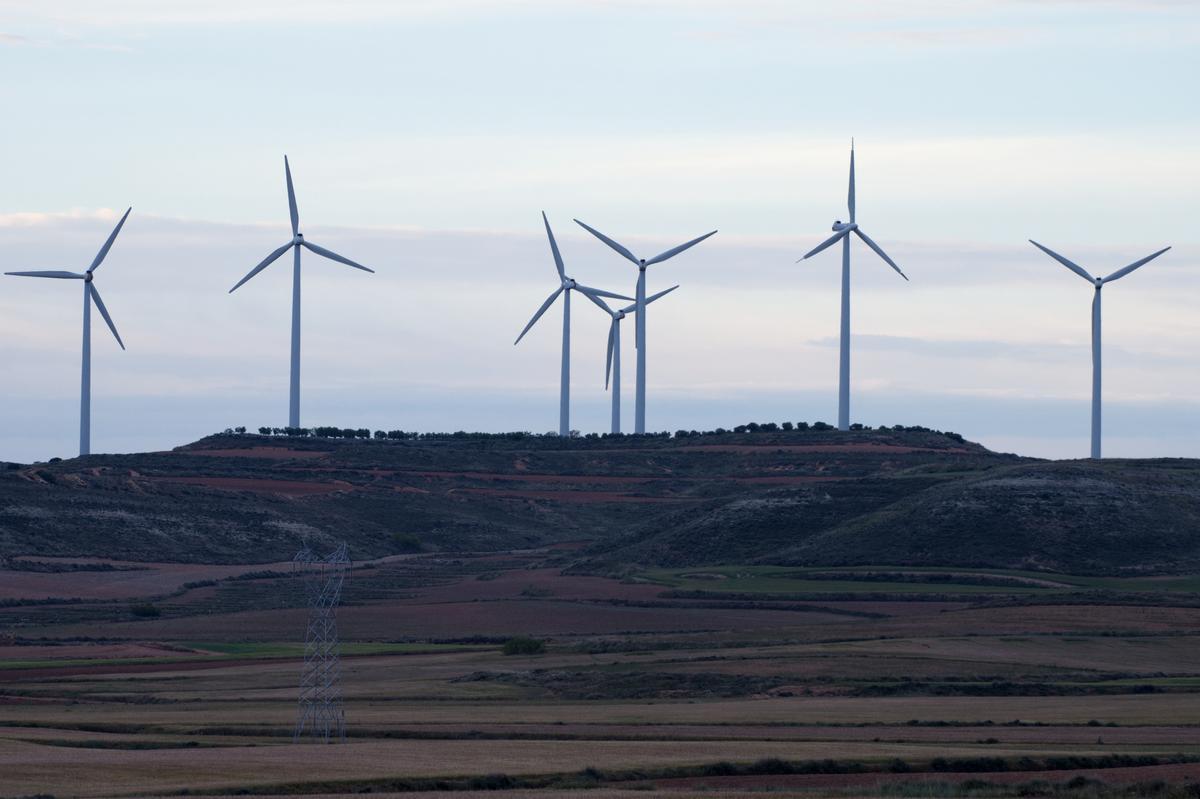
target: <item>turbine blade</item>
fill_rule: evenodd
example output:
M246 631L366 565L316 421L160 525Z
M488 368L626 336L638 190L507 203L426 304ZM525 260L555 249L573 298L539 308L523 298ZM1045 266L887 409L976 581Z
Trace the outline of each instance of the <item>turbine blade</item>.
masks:
M83 279L87 276L81 273L77 273L65 271L51 271L24 271L6 272L5 275L65 279Z
M854 232L877 254L897 272L902 277L907 281L908 278L893 260L866 234L860 228L854 228Z
M646 261L647 266L664 261L692 247L718 232L716 229L690 241L659 254Z
M228 291L231 293L260 272L295 245L289 242L271 253Z
M552 251L557 271L559 275L560 279L565 279L565 267L557 243L545 213L543 210L542 214L546 231Z
M810 257L820 252L840 240L848 234L848 230L843 230L836 233L821 243L797 260L797 263Z
M520 341L529 330L564 290L561 285L550 295L533 316L514 342L514 346Z
M630 301L634 298L602 290L576 283L575 287L587 293L591 293L601 297L605 297L614 299Z
M121 218L90 266L86 271L90 273L97 269L108 253L123 225L132 209L130 207Z
M678 284L666 290L657 293L646 298L645 303L647 305L664 296L670 293L679 287Z
M324 248L305 240L300 243L308 249L317 254L337 262L374 274L374 270L364 266Z
M285 172L288 196L290 216L293 236L298 235L298 213L290 167L287 156L285 154Z
M604 311L610 315L613 313L612 309L595 293L591 290L585 287L581 287L577 283L576 288L586 297Z
M647 305L664 296L670 293L680 286L676 285L666 290L657 293L646 298L645 303ZM637 308L636 302L620 310L627 314L636 312Z
M1106 283L1114 281L1134 271L1172 248L1166 247L1115 272L1102 280Z
M88 286L90 296L123 351L125 346L106 308L94 283L89 283Z
M855 160L853 144L853 139L850 160L848 199L848 209L851 224L855 222L856 209L855 186Z
M1086 270L1064 257L1033 240L1029 240L1033 245L1069 269L1093 284L1094 279Z
M617 242L577 219L574 219L574 221L621 255L640 267L642 263L626 248Z
M605 389L608 390L612 366L616 325L620 322L615 317L611 320L608 338L605 379Z

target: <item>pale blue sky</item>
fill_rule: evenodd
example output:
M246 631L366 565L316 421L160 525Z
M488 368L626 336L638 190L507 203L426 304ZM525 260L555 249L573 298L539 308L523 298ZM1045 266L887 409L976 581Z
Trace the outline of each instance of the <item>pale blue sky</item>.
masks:
M1200 5L1190 2L1037 2L950 0L875 2L486 2L41 2L0 1L0 90L4 152L0 198L0 268L85 267L119 207L136 208L100 279L130 352L112 352L96 328L95 450L172 446L218 425L280 423L286 391L287 269L273 269L229 299L224 290L287 235L280 156L292 156L305 231L380 269L373 278L314 263L305 308L305 421L401 427L554 428L557 335L552 317L514 351L510 341L554 283L537 213L547 210L578 278L613 288L632 288L632 270L567 226L575 215L615 235L667 245L716 227L721 234L651 277L651 286L685 284L652 325L650 427L729 425L753 418L834 416L837 256L791 265L844 211L847 138L859 140L859 219L914 280L904 285L856 252L854 377L863 421L951 426L994 446L1062 457L1086 450L1088 288L1023 242L1032 236L1105 272L1169 243L1176 249L1106 294L1108 434L1112 454L1197 454L1200 443L1162 418L1200 420L1195 365L1200 129L1193 78L1200 73ZM78 302L66 286L5 278L0 285L0 370L5 374L0 459L70 454L78 352ZM603 356L603 320L581 316L576 339L577 427L604 429L606 396L590 371Z

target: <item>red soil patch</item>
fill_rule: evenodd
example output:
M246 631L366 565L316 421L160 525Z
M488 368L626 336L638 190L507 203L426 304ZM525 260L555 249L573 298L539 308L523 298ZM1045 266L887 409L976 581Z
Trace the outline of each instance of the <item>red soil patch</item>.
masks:
M291 481L260 478L245 478L188 476L190 477L163 477L143 478L163 482L194 485L225 490L245 491L295 496L319 495L341 491L353 490L353 486L342 481L326 482Z
M411 476L455 480L475 480L487 482L556 483L569 484L591 483L589 484L613 484L620 485L644 483L671 478L652 476L577 475L545 474L527 473L517 474L441 471L394 471L372 470L373 474L385 474L389 476Z
M182 450L183 454L219 457L234 457L278 460L293 459L308 459L324 457L331 454L327 451L311 450L295 450L282 447L275 447L262 446L240 449L190 449Z
M167 657L195 654L194 650L188 650L151 643L112 643L106 644L24 645L0 645L0 662L12 660L87 659L138 658ZM7 673L0 669L0 675Z
M487 482L511 482L578 485L582 484L615 485L645 484L664 481L686 483L734 482L752 484L794 484L822 482L846 479L841 477L790 475L748 476L721 476L709 478L633 475L635 476L537 474L531 473L515 474L439 471L401 471L369 470L369 474L376 476L409 476L453 480L475 480Z

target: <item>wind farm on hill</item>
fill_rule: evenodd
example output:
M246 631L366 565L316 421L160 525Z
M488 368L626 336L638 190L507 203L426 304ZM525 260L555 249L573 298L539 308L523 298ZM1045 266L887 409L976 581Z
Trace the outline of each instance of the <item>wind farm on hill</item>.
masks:
M716 229L648 258L639 258L626 246L576 218L577 224L639 269L632 296L579 283L567 274L567 267L545 212L541 213L559 283L532 316L513 343L518 344L561 295L563 315L558 435L570 435L571 339L571 296L577 291L611 317L606 355L605 389L611 392L611 433L621 433L621 347L619 322L628 314L635 314L636 369L634 395L634 434L647 434L647 306L678 288L679 284L647 296L646 277L648 268L679 255L716 234ZM856 222L855 151L851 142L847 204L849 222L834 221L833 234L803 255L802 262L841 241L842 254L837 427L843 432L851 430L851 305L850 234L855 235L905 280L910 279L895 262ZM301 367L301 248L334 261L371 274L374 270L309 241L300 233L299 216L290 165L285 155L285 178L292 236L288 242L271 252L229 290L231 294L289 251L293 251L288 428L300 429ZM85 274L57 271L14 271L5 274L85 280L79 454L90 453L91 342L90 311L93 302L123 349L124 345L93 283L93 272L106 257L129 214L127 210ZM1100 291L1103 285L1125 276L1166 252L1169 246L1101 278L1093 278L1086 270L1037 242L1031 243L1093 284L1092 353L1093 360L1091 458L1101 458L1101 354ZM603 299L631 303L615 311Z

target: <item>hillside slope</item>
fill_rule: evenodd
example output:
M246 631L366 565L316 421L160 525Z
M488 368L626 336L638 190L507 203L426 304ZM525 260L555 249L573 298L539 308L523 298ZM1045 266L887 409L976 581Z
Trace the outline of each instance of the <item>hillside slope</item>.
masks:
M1200 463L1192 459L1083 461L1023 464L921 491L880 510L858 516L833 529L771 554L776 563L868 564L877 562L937 565L980 565L1082 572L1103 572L1119 568L1128 570L1175 571L1200 569Z
M306 542L319 548L344 538L359 559L411 551L495 551L574 541L590 541L571 564L575 570L626 574L647 567L759 562L814 565L921 564L1065 569L1072 572L1171 571L1200 567L1200 466L1194 461L1043 462L990 452L978 445L928 430L780 431L689 436L573 439L465 435L393 441L220 435L169 452L83 458L0 471L0 554L110 557L132 560L238 563L286 560Z
M1173 459L1051 462L1024 462L949 479L914 471L885 478L874 476L849 483L786 491L714 505L702 513L676 519L654 534L632 534L594 547L585 568L611 572L651 566L671 567L750 562L803 566L895 565L1012 568L1102 574L1124 572L1170 573L1200 569L1200 461Z

